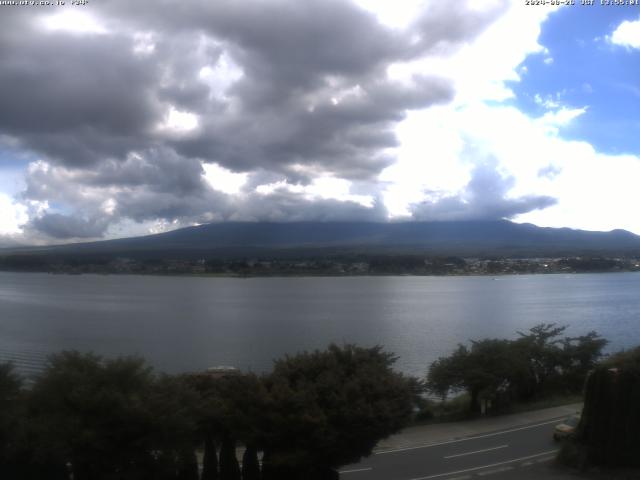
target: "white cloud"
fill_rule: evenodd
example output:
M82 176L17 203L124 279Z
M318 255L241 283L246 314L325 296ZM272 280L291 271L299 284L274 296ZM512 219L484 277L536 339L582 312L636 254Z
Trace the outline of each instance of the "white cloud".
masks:
M393 28L404 28L414 20L424 5L424 0L397 0L393 2L381 2L378 0L355 0L355 3L361 7L374 13L379 21L384 24Z
M576 118L582 115L587 111L587 107L573 108L562 107L554 111L548 111L538 120L541 125L554 133L558 133L558 127L566 126Z
M477 40L449 59L439 59L444 71L456 80L458 94L451 104L411 113L399 129L400 146L398 162L385 170L379 179L387 184L384 195L384 201L391 214L397 217L408 215L411 204L425 199L433 201L463 192L474 166L489 160L495 163L501 174L515 179L507 198L531 195L547 195L558 200L557 205L520 215L514 220L545 226L605 230L624 228L640 234L640 220L629 215L629 206L640 203L640 191L635 184L640 175L640 157L631 155L619 156L600 154L590 143L562 139L562 130L587 113L588 107L571 108L560 103L562 93L544 98L538 94L534 100L548 111L538 117L531 117L514 107L488 101L508 98L511 93L504 81L519 79L517 72L526 73L520 64L527 55L549 52L537 43L541 24L548 13L528 19L529 12L514 5L504 20L508 26L498 22ZM631 29L637 22L621 29L627 45L634 44ZM587 92L594 91L589 84L582 87ZM541 171L553 171L553 175L540 175ZM433 69L434 63L424 63Z
M291 183L266 176L260 185L252 183L251 164L246 173L236 173L215 163L195 163L195 178L217 191L239 199L289 193L295 209L299 198L307 200L337 200L374 208L379 192L392 217L402 217L410 214L412 205L425 200L434 201L464 192L475 166L488 163L495 166L498 176L514 179L507 192L509 198L531 195L546 195L559 199L555 206L521 215L518 220L549 226L597 229L626 228L640 233L640 223L629 216L627 206L640 202L634 179L640 178L640 158L633 156L609 156L598 153L589 143L564 140L561 131L587 112L587 107L573 108L563 105L561 93L548 97L535 96L534 101L547 111L536 118L502 102L514 96L509 82L516 82L528 72L523 62L529 55L538 55L546 65L554 62L548 50L538 42L542 23L555 9L527 9L520 0L513 0L507 11L476 39L463 44L454 52L444 48L412 62L394 64L387 69L388 76L408 82L416 75L436 74L452 80L456 88L455 99L448 104L410 112L397 131L401 146L387 152L397 156L397 161L380 174L377 185L380 191L358 191L352 182L332 175L315 164L292 166L291 170L311 180L307 183ZM136 172L147 177L150 163L126 161L121 167L131 164L130 185L124 188L98 184L90 172L85 175L85 184L74 178L75 171L40 162L32 163L29 174L33 198L91 206L107 215L122 219L108 228L108 237L152 231L162 231L182 226L177 220L153 220L142 215L134 221L117 215L122 204L136 192L151 188L145 184L134 186ZM243 78L244 73L227 51L220 52L217 44L212 44L195 70L195 83L209 87L209 98L226 104L231 87ZM188 111L193 105L166 103L166 114L157 131L172 139L183 140L196 130L208 128L205 118ZM377 15L381 22L394 28L403 28L414 20L424 4L423 0L408 0L391 3L371 0L356 0ZM42 213L35 212L34 207L17 203L8 195L0 194L0 233L20 233L20 225ZM106 28L90 17L77 18L52 16L47 19L47 29L86 34L107 33ZM630 48L640 48L640 25L639 21L624 22L607 38L612 43ZM309 108L321 100L343 105L363 94L360 85L341 90L338 79L325 99L309 98ZM141 58L159 54L153 33L133 33L132 48ZM166 186L162 174L171 173L160 167L153 190L161 193ZM583 92L593 92L591 85L583 84ZM119 171L115 168L104 170L114 175ZM168 211L174 198L166 198ZM67 197L61 199L61 193L66 187ZM235 105L227 103L228 113ZM155 196L148 203L159 203Z
M18 234L22 232L21 226L28 221L28 208L24 205L15 201L6 194L0 193L0 235L9 235Z
M623 21L607 39L612 44L630 48L640 49L640 19L635 21Z
M165 116L165 121L158 126L158 130L166 133L179 135L188 133L198 128L199 124L198 115L185 111L181 111L172 106L170 106Z
M211 163L203 163L204 177L211 187L219 191L230 194L235 194L240 192L241 188L247 181L247 173L236 173L222 167L217 164Z
M455 80L457 95L452 103L409 114L398 130L401 147L397 150L398 161L381 173L380 180L387 183L384 193L384 202L391 214L397 217L408 215L411 204L421 201L425 196L436 198L460 192L470 179L470 173L476 163L496 155L501 158L501 152L492 150L494 146L518 157L520 149L511 139L527 135L532 122L513 108L487 106L485 102L506 100L514 95L505 82L519 80L518 71L523 72L521 64L528 55L543 53L547 50L538 43L541 25L553 9L529 10L519 2L512 2L509 10L477 39L451 56L426 58L411 65L397 65L390 70L392 75L406 75L409 68L436 71ZM535 177L538 168L532 165L527 171ZM569 114L553 117L557 122ZM551 125L552 117L545 124Z
M559 127L568 125L583 113L585 109L561 109L533 119L514 107L478 104L454 110L450 106L417 113L412 120L425 126L422 136L417 128L415 134L405 138L406 148L399 164L387 169L384 178L393 183L386 189L385 204L394 215L402 215L408 212L410 204L426 197L432 200L462 191L469 180L472 167L488 159L494 160L502 174L514 178L515 182L507 197L512 198L529 195L548 195L558 200L557 205L518 216L515 221L529 222L542 226L578 228L592 230L606 230L624 228L640 234L640 220L628 214L630 206L640 203L640 191L636 184L640 174L640 157L631 155L614 156L598 153L588 142L570 141L562 138ZM553 170L553 175L540 175L540 170ZM413 152L413 158L407 158L409 151Z
M554 97L548 94L544 99L540 94L535 94L534 99L535 103L549 110L557 109L561 107L559 100L559 96Z
M133 36L133 52L139 55L143 56L152 54L155 50L156 46L152 32L136 32Z
M610 230L618 228L624 228L640 234L640 220L629 214L631 208L640 203L640 191L637 187L637 180L640 176L640 157L631 155L611 156L598 153L589 144L582 142L562 142L561 148L566 152L561 163L562 171L553 181L547 182L545 190L559 199L559 204L542 212L532 212L522 216L520 220L553 227L563 227L567 226L591 230Z
M199 78L210 87L211 95L216 98L229 100L225 94L228 88L242 78L244 74L241 68L233 59L228 52L224 51L220 56L215 64L211 65L206 65L201 68L199 72Z
M316 200L320 199L327 200L337 200L343 202L352 202L368 208L373 207L374 203L374 198L368 195L360 195L351 193L352 182L344 179L327 176L322 176L315 179L308 185L292 184L285 181L279 181L267 184L260 185L256 187L255 191L260 194L265 195L270 195L280 191L300 194L308 200Z
M63 10L50 15L43 16L40 20L45 29L49 31L61 31L76 34L105 34L109 32L99 21L87 12L72 8Z

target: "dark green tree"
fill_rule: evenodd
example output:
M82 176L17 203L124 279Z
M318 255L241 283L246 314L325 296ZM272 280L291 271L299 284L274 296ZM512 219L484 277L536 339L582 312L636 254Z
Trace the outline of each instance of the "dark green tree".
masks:
M236 440L229 433L223 437L221 444L220 457L220 480L241 480L241 473L239 464L236 455Z
M269 402L264 413L266 420L263 436L263 478L277 478L283 480L291 478L329 478L334 476L333 470L339 466L357 461L370 454L377 442L404 427L412 416L412 390L407 378L393 371L391 367L396 358L379 347L362 348L351 345L340 346L332 345L327 350L288 356L275 362L273 373L265 379Z
M257 448L253 445L247 445L243 455L242 468L242 480L260 480L260 468L258 458L258 452Z
M480 403L483 398L503 406L513 400L527 401L542 395L557 393L575 393L580 391L587 374L597 363L607 342L594 332L578 337L560 337L566 328L551 323L536 325L526 333L518 332L520 337L514 340L496 339L487 339L471 342L471 346L459 345L451 355L440 358L431 364L427 376L427 389L432 393L444 398L450 393L466 391L470 398L470 411L476 413L480 411Z
M640 346L634 349L616 354L594 370L588 377L585 388L585 400L582 416L577 432L577 442L585 448L587 460L593 464L617 467L622 466L640 467L640 383Z
M470 349L463 345L459 345L456 351L449 357L442 357L431 365L427 378L427 384L430 391L443 397L449 392L464 390L469 394L470 399L469 408L472 413L480 413L482 399L495 401L498 394L509 389L514 372L511 361L513 352L509 340L486 339L479 341L472 341Z
M20 434L24 424L24 413L21 407L22 399L22 379L14 372L13 365L9 363L2 363L0 366L0 478L9 478L17 475L18 463Z
M562 380L569 391L574 392L579 392L583 389L585 380L589 372L597 366L599 361L604 356L602 352L608 341L599 336L594 330L584 335L576 337L565 337L561 342L562 347L563 359L561 367L562 371Z
M195 451L202 441L198 430L198 423L200 416L200 396L185 376L160 375L152 384L147 395L147 409L150 415L154 419L151 425L149 444L152 452L156 452L155 458L162 458L156 462L155 470L160 471L164 469L168 470L167 476L176 475L180 478L192 478L197 480L197 463Z
M186 448L178 453L178 471L177 480L199 480L198 462L196 454L194 449L186 447Z
M565 362L566 358L561 347L562 341L560 335L566 330L567 326L558 326L554 323L543 323L532 327L527 333L518 332L520 338L515 341L516 351L520 358L525 358L527 371L525 376L521 376L518 381L519 395L521 399L526 400L533 398L545 392L548 384L553 388L558 386L558 381L562 374L561 366Z
M201 478L201 480L218 480L219 477L218 472L218 462L215 442L213 433L207 432L205 434L203 460L203 468Z
M232 372L227 374L216 374L212 375L205 373L191 377L191 381L201 398L200 427L205 439L205 478L214 478L214 465L209 463L210 459L215 462L215 441L221 445L219 460L219 478L237 478L240 473L238 461L235 455L236 441L257 451L262 442L262 433L265 429L264 422L264 412L267 394L264 385L256 375L249 373Z
M49 366L33 387L30 397L31 421L37 428L35 433L39 442L39 448L44 455L57 458L64 463L71 463L75 480L110 478L116 476L122 479L144 478L144 474L152 460L150 456L150 437L155 420L149 413L147 401L153 380L150 368L146 366L143 360L136 358L124 358L106 361L95 355L75 352L64 352L51 357Z

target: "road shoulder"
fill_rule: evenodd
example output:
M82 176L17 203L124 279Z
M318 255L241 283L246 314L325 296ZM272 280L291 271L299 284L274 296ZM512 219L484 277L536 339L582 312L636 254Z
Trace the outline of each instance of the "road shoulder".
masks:
M560 420L582 409L582 403L576 403L567 405L513 414L485 417L467 421L425 425L410 427L380 442L374 450L374 454L388 451L405 449L445 442L517 428L525 426Z

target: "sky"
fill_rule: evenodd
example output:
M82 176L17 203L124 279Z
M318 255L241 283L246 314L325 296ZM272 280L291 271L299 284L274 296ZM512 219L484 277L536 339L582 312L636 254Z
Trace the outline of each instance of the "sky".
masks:
M458 1L380 0L93 0L78 3L69 0L48 5L0 4L0 245L61 243L147 234L198 224L223 221L365 220L370 221L509 220L545 226L600 230L624 229L640 234L640 188L640 6L529 5L523 0Z

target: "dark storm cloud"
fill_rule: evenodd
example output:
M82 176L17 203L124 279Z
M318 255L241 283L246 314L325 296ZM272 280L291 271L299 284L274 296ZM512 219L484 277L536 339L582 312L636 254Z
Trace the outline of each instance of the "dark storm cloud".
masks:
M39 232L54 239L60 240L72 238L92 238L101 237L105 232L109 222L104 218L83 219L76 216L71 216L53 213L55 214L46 214L33 220L29 226Z
M514 185L514 177L503 176L496 170L496 166L490 162L477 166L472 172L472 177L462 193L458 195L441 197L414 205L412 212L414 218L418 220L432 221L451 220L488 220L509 219L519 214L523 214L538 209L546 208L557 203L556 199L546 196L525 196L514 198L508 198L507 194Z
M473 1L468 1L457 4L457 8L452 8L452 5L446 2L429 2L427 6L414 24L413 31L419 35L418 40L415 44L415 48L419 51L425 48L445 50L453 48L460 43L467 42L485 29L488 24L492 22L508 8L509 1L499 0L487 9L489 3L485 4L483 9L473 8Z
M394 161L395 127L409 111L448 101L453 97L452 82L427 72L401 82L387 77L387 68L394 63L414 60L432 52L445 52L471 40L502 13L504 5L480 13L463 2L449 9L434 1L407 29L391 29L379 23L375 16L344 0L152 1L103 0L80 9L104 27L104 33L72 33L45 29L40 22L43 10L13 8L0 18L0 136L41 157L51 168L34 168L27 176L23 199L62 204L81 220L74 221L65 213L54 212L34 218L29 227L55 238L75 238L101 234L122 220L146 221L163 220L184 224L222 219L301 219L384 218L379 202L370 210L355 203L316 199L281 189L267 196L246 189L237 197L213 190L203 178L202 162L215 162L236 172L258 172L261 177L306 184L323 171L359 182L371 182L379 172ZM197 115L199 127L187 133L160 128L171 108ZM231 64L235 77L212 81L202 74L204 67L228 77L224 65Z
M106 158L123 158L127 151L159 141L171 145L186 156L214 161L239 172L262 167L287 172L294 163L310 163L349 177L373 176L390 161L379 157L379 149L396 145L393 128L407 110L449 100L453 92L449 82L428 76L416 78L410 87L386 79L385 70L390 63L414 59L443 44L456 44L474 37L494 16L458 14L465 6L454 9L434 8L404 32L381 26L373 15L343 0L269 1L245 1L141 2L107 1L87 11L103 23L109 33L98 35L78 35L42 29L32 17L21 15L22 29L13 28L2 34L3 52L0 67L0 84L12 86L1 90L0 129L20 138L25 144L64 164L82 165ZM170 106L200 114L202 127L197 134L181 141L152 132ZM198 77L202 66L215 66L225 51L244 73L228 90L223 101ZM136 34L147 32L154 48L147 54L135 54ZM332 95L359 86L361 96L332 105Z
M141 138L160 113L159 106L148 86L156 82L158 75L157 65L147 60L132 58L130 41L120 36L96 35L78 36L56 32L32 31L33 18L26 18L23 33L8 31L0 34L0 42L4 47L0 59L0 131L15 137L26 147L34 150L62 164L81 166L98 162L105 158L121 156L141 142Z
M232 215L227 219L232 220L255 221L255 220L274 221L352 221L356 220L367 221L385 221L387 217L387 212L382 202L376 201L372 207L367 207L351 201L341 201L333 199L311 199L302 194L281 189L269 195L254 193L236 199Z
M128 217L139 221L158 218L175 219L185 215L191 217L205 211L218 208L212 190L203 177L202 163L197 160L183 158L168 148L152 148L145 151L133 153L123 161L105 160L92 169L78 170L60 166L52 167L43 166L31 169L23 197L41 201L47 200L74 205L78 211L93 212L100 209L108 211L113 220ZM104 206L105 201L112 202L113 206L108 208Z
M94 169L81 171L60 166L50 167L42 165L31 170L24 196L29 199L76 205L74 216L52 213L36 216L25 227L33 236L46 240L78 239L102 236L110 227L128 219L138 222L166 221L177 227L200 223L229 220L246 221L266 220L279 221L312 220L345 220L366 219L383 221L386 217L386 211L381 203L377 202L372 209L354 202L329 199L313 199L301 192L292 191L282 186L269 195L255 192L255 186L282 179L267 172L259 173L253 188L247 188L239 195L230 195L213 189L204 178L202 164L197 160L185 159L169 149L154 149L134 153L123 162L105 161Z
M23 245L15 239L13 235L0 235L0 248L4 248L17 247Z

